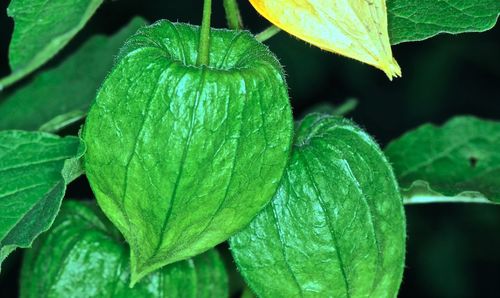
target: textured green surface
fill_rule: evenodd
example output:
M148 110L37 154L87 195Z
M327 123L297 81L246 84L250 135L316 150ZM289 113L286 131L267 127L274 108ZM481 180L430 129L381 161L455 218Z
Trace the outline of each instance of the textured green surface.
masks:
M0 136L0 263L17 247L29 247L34 239L41 233L47 230L53 221L59 209L67 184L82 172L78 170L76 159L83 155L79 139L75 137L60 138L46 133L35 133L19 131L1 131Z
M385 151L394 168L397 177L403 190L404 196L408 199L417 196L430 197L449 196L451 201L456 197L462 197L482 200L486 198L495 202L500 202L500 122L484 120L469 116L455 117L441 127L427 124L405 134L388 145Z
M39 74L28 84L8 95L0 94L0 129L12 129L37 130L48 122L52 122L44 127L44 131L56 131L66 124L79 120L85 115L90 104L94 99L97 90L112 67L115 56L125 41L129 37L146 23L142 18L135 18L128 25L111 37L101 36L94 36L87 41L73 54L57 66Z
M246 228L230 238L231 249L238 267L251 288L260 297L396 297L402 277L405 251L405 217L395 178L389 165L378 146L370 137L351 122L337 117L317 114L311 114L298 124L292 157L273 201Z
M270 200L277 187L289 156L293 124L286 87L280 65L266 47L256 42L249 33L212 29L210 66L195 67L199 27L162 21L141 30L127 42L120 55L120 60L106 80L89 112L83 133L88 149L85 159L86 172L99 204L130 244L133 282L145 274L164 265L196 255L227 239L231 234L245 226Z
M443 0L439 1L435 0L387 0L388 18L389 32L391 43L396 44L403 42L423 40L434 36L441 33L450 33L454 34L468 32L481 32L492 28L495 24L500 13L500 1L496 0Z
M120 237L118 232L105 218L94 204L66 201L51 230L34 243L33 248L26 251L21 274L21 297L122 297L126 298L139 297L204 297L223 298L228 296L227 275L222 260L214 249L194 258L167 266L149 275L133 288L129 288L130 276L130 268L128 258L128 246Z
M11 84L25 76L45 63L67 44L85 24L95 12L102 2L102 0L12 0L7 10L8 15L14 19L14 30L9 48L9 61L12 72L9 76L0 81L0 89Z

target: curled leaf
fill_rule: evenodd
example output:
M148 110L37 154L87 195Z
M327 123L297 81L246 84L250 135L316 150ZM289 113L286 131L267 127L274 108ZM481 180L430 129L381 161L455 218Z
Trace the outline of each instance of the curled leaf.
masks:
M249 0L257 11L275 25L293 35L318 47L371 65L383 70L390 79L401 76L400 67L392 56L387 27L387 13L385 0L368 0L364 1L354 0L333 1L319 0Z

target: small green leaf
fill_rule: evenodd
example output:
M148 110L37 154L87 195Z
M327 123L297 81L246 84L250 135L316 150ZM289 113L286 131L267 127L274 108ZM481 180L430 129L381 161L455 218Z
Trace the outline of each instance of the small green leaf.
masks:
M406 200L430 200L424 198L420 199L414 198L418 196L439 198L446 201L446 197L451 201L467 198L481 201L487 199L496 202L500 202L500 146L500 122L484 120L468 116L460 116L452 119L441 127L427 124L405 134L388 145L385 151L389 159L392 163Z
M239 269L252 290L260 297L395 297L401 282L404 264L405 246L405 216L396 181L390 166L376 143L369 136L350 121L327 115L311 114L298 124L292 157L272 202L246 228L230 238L231 249Z
M0 263L12 251L17 247L29 247L35 238L50 227L58 211L68 183L81 173L78 169L78 160L83 154L84 149L77 137L68 137L62 138L45 133L37 133L18 131L1 131L0 136L0 195Z
M199 27L165 21L161 21L142 29L126 43L115 67L105 81L88 115L83 133L88 149L85 159L86 173L101 208L122 233L131 246L132 283L146 274L168 264L194 256L222 242L247 224L272 198L288 160L292 137L293 121L285 82L281 67L269 50L245 31L211 30L210 66L195 67L199 36Z
M404 42L423 40L434 36L441 33L448 33L455 34L467 32L482 32L493 28L497 21L500 11L500 1L496 0L445 0L441 1L431 0L387 0L389 34L392 45Z
M50 230L34 243L33 248L26 251L21 272L21 298L35 297L138 297L187 297L199 298L206 297L228 297L228 281L224 265L216 250L211 250L194 258L167 266L149 275L133 288L129 288L130 276L130 267L128 259L128 247L119 236L119 232L109 223L94 204L68 201L63 204L59 214Z
M14 19L14 30L9 48L9 61L12 72L9 76L0 80L0 90L14 83L44 64L65 46L83 27L101 4L103 0L12 0L7 10L7 14Z
M103 36L94 36L87 41L73 54L56 67L37 74L31 82L23 87L7 95L0 94L0 129L8 129L39 130L54 132L69 124L82 119L86 114L90 104L94 99L97 90L112 67L115 56L125 41L129 37L146 23L142 18L134 18L128 25L111 37Z

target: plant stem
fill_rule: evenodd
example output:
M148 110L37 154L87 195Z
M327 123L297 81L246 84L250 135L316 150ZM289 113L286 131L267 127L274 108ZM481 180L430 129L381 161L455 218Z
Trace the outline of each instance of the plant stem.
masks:
M281 31L282 30L273 25L263 31L259 33L255 36L256 40L260 42L263 42L267 40L275 35Z
M243 26L242 20L238 5L237 0L223 0L223 4L229 29L236 30L240 30Z
M334 109L333 115L342 116L343 116L349 113L355 109L357 107L358 103L357 99L351 98L348 99L340 105Z
M414 196L416 197L405 198L403 199L404 205L415 205L419 204L440 203L470 203L491 204L496 204L488 199L483 198L461 197L457 197L435 196Z
M212 1L210 0L204 0L203 13L202 22L200 32L199 44L197 62L196 64L199 66L204 65L208 65L209 63L210 34L211 11Z

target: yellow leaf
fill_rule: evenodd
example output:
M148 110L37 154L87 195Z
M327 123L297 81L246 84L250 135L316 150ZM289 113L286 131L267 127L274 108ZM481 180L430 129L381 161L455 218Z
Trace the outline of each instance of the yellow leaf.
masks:
M385 0L249 0L255 9L268 20L283 30L322 49L352 58L376 67L384 71L389 78L401 76L401 69L392 56L387 27L387 13Z

